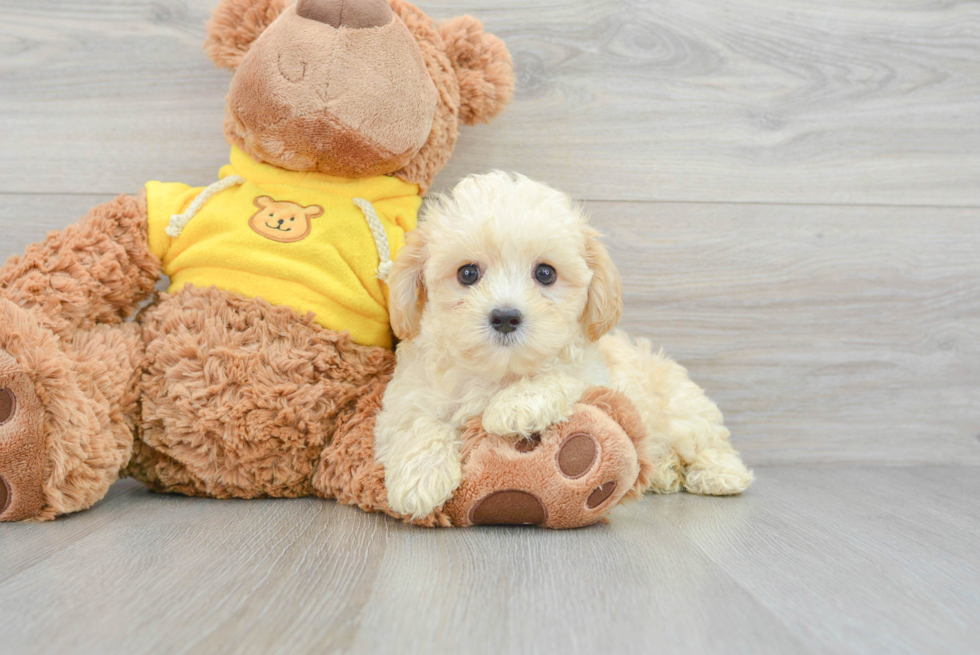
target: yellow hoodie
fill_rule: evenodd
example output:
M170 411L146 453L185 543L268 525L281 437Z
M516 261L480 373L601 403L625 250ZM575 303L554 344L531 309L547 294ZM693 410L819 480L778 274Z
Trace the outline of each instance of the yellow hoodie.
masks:
M404 244L405 233L415 228L421 203L419 187L386 175L354 180L313 173L299 173L256 162L237 148L232 149L231 163L220 170L222 183L217 189L154 181L147 184L149 237L150 249L163 263L163 272L171 278L170 293L190 284L199 287L211 286L295 309L302 314L312 311L318 324L335 331L349 331L355 341L364 345L393 347L387 307L388 288L377 278L381 257L367 217L372 206L386 234L392 258ZM363 209L354 200L365 199L371 204Z

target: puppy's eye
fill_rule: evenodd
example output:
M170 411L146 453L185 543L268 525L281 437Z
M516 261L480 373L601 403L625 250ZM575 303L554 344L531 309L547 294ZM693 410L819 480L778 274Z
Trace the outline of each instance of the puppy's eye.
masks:
M545 264L539 264L534 271L534 277L541 285L550 286L557 280L557 272L552 266Z
M480 280L481 274L479 267L475 265L471 264L460 268L457 273L457 279L462 286L471 286L475 284Z

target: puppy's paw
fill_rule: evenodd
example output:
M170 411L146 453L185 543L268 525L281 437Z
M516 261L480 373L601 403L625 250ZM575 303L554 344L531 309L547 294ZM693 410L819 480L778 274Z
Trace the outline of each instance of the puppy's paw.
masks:
M462 480L462 469L458 450L451 445L434 444L426 449L416 453L407 460L386 470L385 483L388 494L388 504L396 512L410 516L414 519L422 518L430 514L449 499Z
M543 432L550 426L565 422L571 416L574 402L564 393L550 393L548 389L534 389L523 385L517 384L503 390L493 398L484 412L482 419L483 427L488 433L502 435L518 435L526 437Z
M716 496L740 494L751 485L754 478L753 473L745 467L738 454L730 450L705 449L699 452L695 460L688 465L684 472L684 489L690 493Z

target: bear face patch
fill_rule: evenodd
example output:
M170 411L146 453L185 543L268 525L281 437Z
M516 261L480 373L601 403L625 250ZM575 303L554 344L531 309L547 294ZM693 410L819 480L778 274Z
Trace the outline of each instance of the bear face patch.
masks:
M268 196L258 196L252 202L259 210L249 219L249 226L258 234L271 240L284 243L291 243L303 240L311 232L312 220L323 215L324 210L321 206L313 205L306 207L290 201L277 201Z

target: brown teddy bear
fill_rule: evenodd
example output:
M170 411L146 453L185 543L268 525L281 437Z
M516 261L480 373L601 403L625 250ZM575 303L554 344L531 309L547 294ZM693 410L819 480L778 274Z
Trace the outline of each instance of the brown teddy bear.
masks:
M468 16L438 24L402 0L221 0L210 21L206 49L217 65L234 69L223 128L233 151L218 180L206 187L150 182L143 192L95 207L80 222L46 238L0 268L0 521L45 520L87 508L102 498L119 474L135 477L157 491L223 498L322 496L388 514L381 467L373 459L373 420L394 365L384 272L416 222L422 194L452 154L460 125L489 121L509 102L513 86L512 62L503 43ZM556 528L593 523L643 484L649 458L637 448L642 427L628 401L609 391L595 390L585 397L571 420L526 443L484 434L475 418L466 436L465 480L454 499L419 524L536 523ZM128 321L151 295L162 273L171 277L172 287Z

